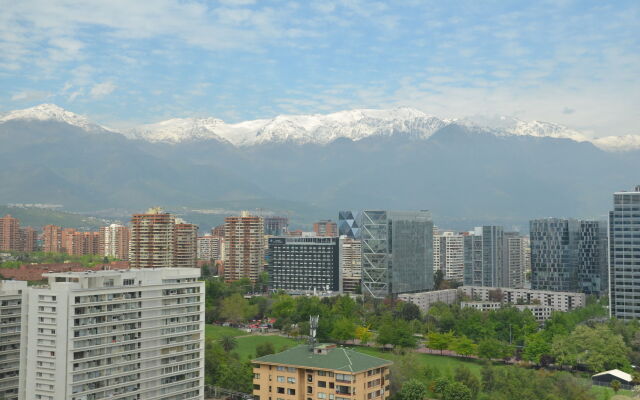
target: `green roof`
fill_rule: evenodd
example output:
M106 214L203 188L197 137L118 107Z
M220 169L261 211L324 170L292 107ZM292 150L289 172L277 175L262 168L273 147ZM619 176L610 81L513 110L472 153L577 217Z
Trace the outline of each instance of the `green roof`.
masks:
M347 348L339 347L331 348L327 350L326 354L317 354L311 351L308 345L300 345L276 354L267 355L253 360L253 362L262 363L270 363L317 369L338 370L348 372L358 372L392 364L391 361L368 355Z

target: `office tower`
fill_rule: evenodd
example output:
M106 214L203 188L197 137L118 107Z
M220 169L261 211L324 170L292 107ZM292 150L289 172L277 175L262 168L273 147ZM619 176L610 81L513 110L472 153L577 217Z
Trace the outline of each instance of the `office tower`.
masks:
M100 250L99 254L121 260L128 260L129 254L130 231L129 228L118 224L112 224L108 226L100 228Z
M313 224L313 232L318 236L326 236L333 237L338 236L337 225L336 223L330 220L321 220Z
M244 210L240 216L225 217L224 236L225 259L224 257L224 277L225 281L235 281L244 278L248 278L254 283L258 280L259 274L263 271L264 261L264 238L263 231L264 225L262 217L251 215Z
M49 273L44 275L48 280L48 286L32 287L28 288L27 339L22 350L27 355L20 371L24 398L45 400L74 399L203 399L204 381L204 283L198 281L199 271L190 267L115 271Z
M582 291L586 293L600 295L607 291L607 245L605 227L602 222L586 220L551 218L530 221L531 264L532 276L531 281L532 289L560 291Z
M18 251L22 250L19 220L9 215L0 218L0 251Z
M253 374L253 398L263 400L271 399L304 400L312 399L329 400L387 400L390 395L390 379L389 368L393 362L375 357L344 347L338 347L333 344L320 344L314 346L300 345L282 352L268 355L252 360Z
M521 236L516 232L506 232L504 235L504 239L503 252L504 250L503 260L505 267L503 270L503 281L504 287L517 288L523 288L525 281L525 275L527 251L526 250L527 245L526 238Z
M346 293L360 293L361 289L362 275L362 265L361 242L360 240L345 236L340 236L340 253L339 257L340 261L340 269L342 277L342 291Z
M580 233L578 247L578 279L579 285L578 290L586 294L603 295L608 292L608 240L607 223L604 221L588 220L580 220Z
M47 253L62 253L61 240L61 235L62 231L61 227L53 225L47 225L43 227L43 251Z
M443 273L445 279L462 282L464 277L464 236L453 232L443 232L438 238L437 242L439 247L437 252L439 256L438 266ZM434 246L436 242L434 239ZM434 248L434 253L436 252Z
M503 228L499 226L483 226L476 228L464 237L464 284L474 286L491 286L500 287L505 286L504 277L503 244Z
M0 399L13 400L18 400L21 375L20 374L20 364L25 361L21 351L21 336L24 329L24 321L23 317L26 305L23 299L25 298L27 287L27 282L23 281L4 281L0 280Z
M430 212L426 211L389 211L367 210L362 213L361 229L362 255L363 293L378 298L404 293L419 292L433 289L433 224Z
M37 231L33 228L30 227L20 228L21 247L21 251L28 252L33 252L37 250L38 246L37 239L38 241L38 235Z
M635 187L635 191L625 192L616 192L613 196L613 209L609 214L609 278L610 310L611 316L621 319L640 319L640 300L637 295L640 275L640 185Z
M338 217L338 232L339 236L344 236L355 239L360 239L360 221L359 223L361 217L359 213L355 213L355 214L351 211L340 211Z
M204 236L198 237L198 259L203 260L222 260L224 251L224 238L217 236L213 236L209 234L205 234Z
M339 237L282 237L268 238L268 258L269 290L299 291L322 291L341 292L341 282L339 256Z
M193 268L197 267L197 241L198 225L190 224L178 219L175 225L174 265L172 266L179 267Z
M288 218L279 216L265 216L264 219L264 234L271 236L278 236L285 235L288 230Z
M131 223L131 237L129 253L129 260L131 268L153 268L172 267L174 262L175 230L175 221L174 216L158 208L153 208L148 210L146 214L134 214Z

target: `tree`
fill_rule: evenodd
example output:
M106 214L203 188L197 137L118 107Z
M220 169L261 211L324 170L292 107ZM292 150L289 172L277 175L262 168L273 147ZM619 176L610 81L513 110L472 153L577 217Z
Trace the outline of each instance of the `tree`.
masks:
M276 353L275 352L275 348L272 342L263 342L265 343L258 344L256 347L256 357L261 357L267 355Z
M442 355L443 350L448 349L452 343L454 338L453 336L453 332L441 333L433 332L428 334L428 346L433 349L440 351Z
M400 316L406 321L418 320L420 317L420 310L418 306L412 303L408 302L400 302Z
M472 399L476 399L480 391L481 385L479 378L471 372L469 368L463 365L461 365L455 368L454 377L455 381L459 382L465 385L470 390Z
M471 400L472 398L471 390L463 384L459 382L451 381L444 389L442 398L445 400Z
M509 345L498 340L493 338L489 338L481 340L478 344L477 353L479 357L490 360L495 359L500 359L510 357L512 354L512 350Z
M536 333L525 336L525 345L524 349L522 353L522 359L533 362L537 364L541 364L543 355L547 355L551 354L551 345L547 338L546 340L544 330Z
M562 335L554 337L551 348L551 352L558 362L564 365L569 365L574 367L578 365L584 365L592 371L597 371L613 369L630 369L630 365L627 356L627 349L621 335L615 334L605 325L601 324L592 328L585 325L579 325L572 331L570 335Z
M334 322L333 328L331 332L331 336L335 341L340 342L344 342L353 339L355 336L356 327L353 321L345 317L343 317Z
M228 336L225 336L221 337L220 342L223 348L226 352L229 352L235 348L237 344L235 337L226 335Z
M476 353L477 351L477 345L470 339L464 336L462 336L455 339L451 345L451 349L460 355L467 357Z
M612 389L613 389L616 394L620 389L621 387L621 382L617 380L613 379L610 384Z
M355 336L360 342L360 344L366 344L371 340L372 334L368 326L358 326L355 331Z
M425 384L415 379L410 379L403 384L398 397L402 400L422 400L426 398L428 393L427 388Z

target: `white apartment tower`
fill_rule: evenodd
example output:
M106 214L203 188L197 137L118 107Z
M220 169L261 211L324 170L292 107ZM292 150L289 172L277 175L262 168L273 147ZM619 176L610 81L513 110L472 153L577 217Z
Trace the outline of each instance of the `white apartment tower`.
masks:
M159 400L204 399L204 283L198 282L199 270L191 268L147 268L118 271L74 272L43 274L49 281L47 286L30 287L27 292L27 312L26 337L21 348L26 360L21 366L21 399L56 400L96 400L100 399L123 400L155 399Z
M443 232L439 238L439 249L438 253L439 257L439 268L443 271L445 279L462 282L464 277L464 236L453 232Z
M344 235L339 238L340 248L339 260L342 279L342 290L346 293L358 293L360 290L362 278L361 240L351 238Z
M23 324L24 322L23 317L25 305L23 299L27 289L27 282L23 281L0 281L0 399L7 400L17 400L19 395L20 377L19 373L21 362L21 334L24 334Z

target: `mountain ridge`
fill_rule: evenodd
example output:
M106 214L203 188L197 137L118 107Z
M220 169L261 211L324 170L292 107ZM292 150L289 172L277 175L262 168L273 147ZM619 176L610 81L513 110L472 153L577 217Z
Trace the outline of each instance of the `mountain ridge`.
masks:
M478 131L486 131L498 136L511 135L570 139L579 142L590 142L604 151L626 151L640 149L640 135L611 136L596 138L590 138L580 132L555 123L540 121L525 121L512 117L471 117L455 119L441 119L418 110L406 107L379 110L375 109L358 109L341 111L329 114L279 115L273 118L252 120L229 124L218 118L173 118L155 123L142 125L122 132L94 123L87 118L52 104L42 104L31 108L12 111L0 117L0 123L16 120L51 120L66 123L92 133L110 132L120 134L130 139L172 144L213 140L239 147L263 145L267 143L291 142L297 144L314 143L324 145L341 138L354 141L373 136L405 135L418 139L426 139L443 127L453 124L471 127Z

